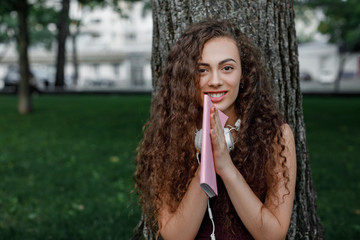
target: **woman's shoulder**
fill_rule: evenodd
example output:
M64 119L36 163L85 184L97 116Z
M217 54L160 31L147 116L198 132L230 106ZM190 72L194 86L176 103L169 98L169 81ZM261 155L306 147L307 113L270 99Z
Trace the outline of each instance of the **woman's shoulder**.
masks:
M283 139L287 142L287 140L294 140L294 137L292 129L288 123L284 122L284 124L283 122L280 128L282 135Z
M285 148L283 154L286 158L287 159L286 164L289 169L292 169L292 171L296 171L296 150L295 141L294 137L293 132L289 124L285 123L281 125L282 140L281 141ZM295 174L294 172L291 174Z

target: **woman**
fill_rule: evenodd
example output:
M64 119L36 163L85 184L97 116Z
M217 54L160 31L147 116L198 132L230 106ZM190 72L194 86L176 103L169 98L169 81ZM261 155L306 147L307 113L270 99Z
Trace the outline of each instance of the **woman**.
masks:
M215 225L215 239L285 239L290 221L295 190L296 172L296 161L294 141L291 129L284 121L275 106L261 56L249 39L245 36L230 22L209 20L195 24L184 33L170 51L158 91L153 101L150 119L145 127L143 140L139 147L137 159L137 169L134 177L140 203L147 218L147 227L165 239L210 239L213 229L207 210L207 206L209 199L199 186L199 165L196 160L196 152L194 141L196 131L201 128L203 98L206 93L218 109L228 116L227 124L232 129L231 133L235 142L234 149L229 153L217 111L212 107L210 117L211 128L210 132L218 185L218 196L210 199L210 204ZM233 127L239 118L241 122L240 128Z

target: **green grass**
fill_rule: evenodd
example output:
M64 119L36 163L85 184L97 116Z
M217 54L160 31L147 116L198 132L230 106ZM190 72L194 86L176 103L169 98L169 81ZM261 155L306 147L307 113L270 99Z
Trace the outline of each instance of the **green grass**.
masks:
M0 239L90 239L129 239L132 235L132 231L139 219L140 213L134 194L130 194L133 187L132 175L135 169L134 160L136 147L141 138L141 129L149 115L150 96L38 96L33 98L35 112L27 116L19 116L16 110L17 100L15 96L0 96ZM328 98L304 97L304 112L307 131L307 139L313 176L318 196L318 213L325 227L327 239L358 239L360 235L360 114L360 98Z
M134 157L136 147L141 138L141 129L149 114L150 96L41 96L34 98L35 112L28 116L19 116L16 111L16 98L12 96L0 96L0 210L0 239L129 239L140 215L134 195L129 194L133 186L132 175L134 171Z
M305 97L303 103L305 120L307 132L307 140L313 177L318 197L318 212L326 231L326 239L360 239L360 98L327 98Z

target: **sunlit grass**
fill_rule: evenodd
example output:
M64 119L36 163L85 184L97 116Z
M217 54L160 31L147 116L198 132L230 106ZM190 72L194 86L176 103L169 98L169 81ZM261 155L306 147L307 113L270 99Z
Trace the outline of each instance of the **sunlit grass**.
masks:
M34 113L28 116L18 116L16 109L17 100L15 96L0 96L0 235L0 239L124 239L130 239L132 231L141 216L134 194L130 194L133 187L133 180L135 149L141 138L141 129L149 115L150 96L45 96L41 95L34 98ZM326 231L326 239L357 239L360 234L360 113L360 98L330 98L304 97L304 110L307 133L307 139L313 176L318 196L318 211Z

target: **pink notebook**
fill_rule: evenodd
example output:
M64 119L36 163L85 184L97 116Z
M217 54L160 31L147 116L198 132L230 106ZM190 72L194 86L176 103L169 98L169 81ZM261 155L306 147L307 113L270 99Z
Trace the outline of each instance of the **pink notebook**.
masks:
M210 132L210 109L213 104L210 99L209 95L204 95L203 113L202 128L201 162L200 167L200 186L203 190L210 198L218 195L216 179L216 175L213 157L211 141ZM222 126L224 127L228 117L223 113L219 109L218 111Z

